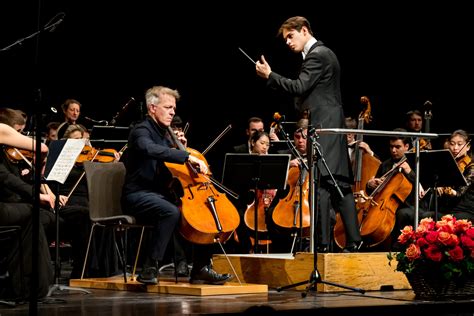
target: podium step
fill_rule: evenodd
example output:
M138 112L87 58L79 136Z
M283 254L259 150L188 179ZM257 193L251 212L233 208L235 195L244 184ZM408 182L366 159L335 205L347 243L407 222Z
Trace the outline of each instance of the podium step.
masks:
M103 278L77 279L71 279L68 286L75 287L100 289L130 291L134 291L166 294L189 295L201 296L216 295L245 294L268 293L268 286L263 284L240 284L234 280L223 285L199 285L191 284L187 281L177 283L170 278L162 280L160 277L160 282L156 285L145 285L134 280L129 280L125 283L122 276L113 276L115 277Z
M317 254L317 266L322 280L355 288L360 288L367 291L394 290L411 289L406 277L402 272L394 271L395 267L388 265L387 252L372 252L368 253L331 253ZM271 288L276 288L309 280L314 268L313 253L298 253L294 256L290 254L229 254L228 257L235 269L238 276L243 283L264 284ZM213 255L213 268L220 273L233 273L225 255ZM338 292L351 290L322 283L317 283L317 292ZM290 289L301 290L306 289L306 283Z

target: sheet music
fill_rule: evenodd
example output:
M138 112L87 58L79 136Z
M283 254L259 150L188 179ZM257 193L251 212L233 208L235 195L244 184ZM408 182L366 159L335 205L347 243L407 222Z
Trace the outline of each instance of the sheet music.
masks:
M67 140L59 155L46 180L49 181L56 181L62 184L65 182L77 159L79 156L85 145L85 139L67 139Z

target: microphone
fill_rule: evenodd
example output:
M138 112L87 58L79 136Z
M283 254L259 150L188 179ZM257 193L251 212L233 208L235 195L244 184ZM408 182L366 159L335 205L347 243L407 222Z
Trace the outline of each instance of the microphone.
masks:
M48 29L49 27L49 32L54 32L58 25L62 23L64 19L65 15L65 13L64 12L60 12L55 16L45 25L44 29ZM58 19L56 22L52 23L57 17Z
M122 107L120 111L116 113L116 114L112 119L110 122L110 125L114 126L116 124L117 120L121 114L127 110L129 105L131 102L135 102L135 98L134 97L130 97L130 98L126 104Z
M86 116L86 117L83 118L85 119L96 124L103 125L101 124L108 126L108 122L105 120L95 120Z
M428 99L423 105L425 106L423 107L430 108L432 107L432 104Z

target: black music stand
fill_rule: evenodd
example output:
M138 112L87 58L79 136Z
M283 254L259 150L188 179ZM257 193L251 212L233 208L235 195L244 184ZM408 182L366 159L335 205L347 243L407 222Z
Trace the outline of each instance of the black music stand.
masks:
M123 147L127 144L128 140L129 131L130 131L129 127L113 126L107 126L93 125L90 137L90 141L93 147L101 149L110 148L121 151Z
M225 157L223 175L223 184L236 192L253 189L257 192L257 189L279 189L284 190L286 187L290 158L292 157L288 154L269 154L265 155L249 154L227 153ZM255 236L254 253L258 253L258 218L257 214L258 206L258 199L256 194L254 203L255 213Z
M60 261L59 250L60 239L59 234L60 225L59 224L60 220L59 215L60 210L59 197L59 185L65 181L59 180L60 179L48 180L48 178L56 164L60 164L59 168L63 170L67 176L70 172L75 161L79 155L80 151L76 154L75 152L71 152L58 159L68 140L57 140L51 142L48 147L49 151L45 167L45 177L48 181L54 182L54 192L56 196L54 211L55 210L56 231L55 240L55 283L49 290L46 297L50 297L57 290L75 290L86 294L90 294L90 291L80 288L76 288L63 285L60 284L61 265ZM78 141L70 139L69 141Z
M419 180L422 185L428 188L433 188L434 200L435 219L438 219L437 187L445 187L466 186L467 183L462 173L461 173L453 156L448 149L444 149L440 150L427 150L419 152L419 163L420 167L419 174ZM410 166L414 166L416 161L416 157L415 153L409 152L405 154L410 165Z

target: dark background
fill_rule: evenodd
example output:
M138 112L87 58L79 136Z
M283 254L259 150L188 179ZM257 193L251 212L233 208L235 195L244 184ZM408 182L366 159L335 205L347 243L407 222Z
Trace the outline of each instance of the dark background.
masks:
M222 158L228 147L245 141L244 130L249 116L261 116L269 126L276 111L292 120L294 113L291 99L266 89L263 80L256 76L254 66L237 48L242 48L255 59L264 54L275 72L291 77L297 73L301 55L291 53L276 34L281 23L292 15L304 15L310 20L316 38L322 41L337 54L342 68L342 93L346 115L357 116L363 109L359 98L366 95L371 103L373 119L365 129L389 130L403 125L404 113L415 108L425 111L423 104L428 100L432 102L431 132L448 133L459 127L473 133L469 112L473 79L472 18L467 2L452 1L441 4L407 1L349 4L344 1L326 1L254 2L235 1L216 4L186 1L69 1L65 0L35 1L1 1L0 8L0 49L34 33L60 12L65 12L64 21L52 32L45 32L0 53L0 106L24 109L30 116L38 110L46 116L46 120L63 120L62 114L54 117L48 109L52 106L58 109L65 98L77 98L83 105L81 116L110 121L132 97L136 99L121 116L120 125L128 126L141 117L144 91L154 85L165 85L179 90L182 96L176 113L191 125L188 134L190 147L203 151L228 124L234 126L206 155L209 162L220 170ZM383 137L364 137L381 158L387 158L388 152Z

